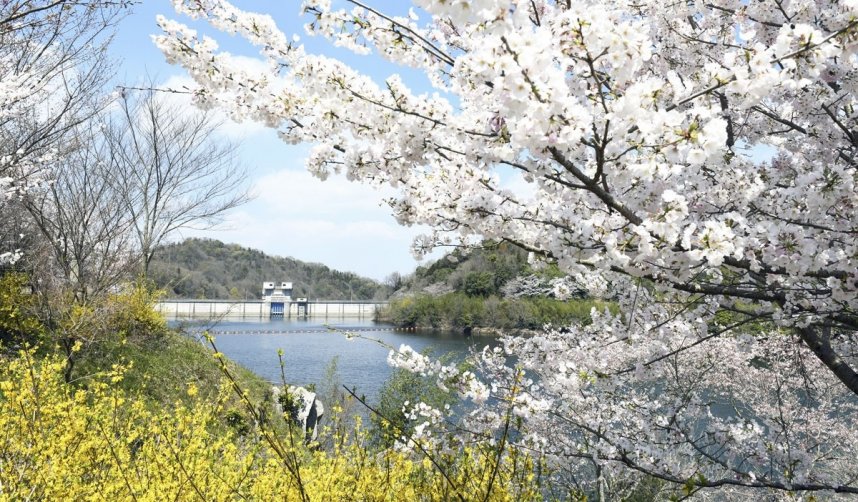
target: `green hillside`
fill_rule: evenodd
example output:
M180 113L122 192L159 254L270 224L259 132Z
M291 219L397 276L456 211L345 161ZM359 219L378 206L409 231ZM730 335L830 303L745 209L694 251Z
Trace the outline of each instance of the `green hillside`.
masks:
M401 326L464 330L467 334L473 328L489 328L497 330L539 330L546 324L565 325L590 321L591 308L616 310L616 306L609 301L589 297L584 289L559 271L555 264L534 268L529 264L527 251L512 244L486 242L481 248L453 251L435 262L418 268L409 276L389 278L386 282L396 289L387 308L380 313L379 319ZM555 288L562 284L569 293L562 298L557 298Z
M171 297L192 298L218 298L255 299L260 297L262 281L291 281L294 285L293 296L332 300L367 299L385 299L390 289L375 281L349 272L340 272L321 264L304 262L293 258L270 256L260 251L233 244L226 244L216 240L195 238L164 246L158 250L150 270L150 278Z
M544 280L563 276L554 265L537 270L532 269L527 260L527 251L512 244L485 242L482 248L466 249L456 249L434 262L417 268L413 274L395 280L387 279L397 290L397 296L425 293L432 294L441 294L451 292L459 292L467 295L484 297L494 295L507 296L503 287L518 278L533 275L538 276Z

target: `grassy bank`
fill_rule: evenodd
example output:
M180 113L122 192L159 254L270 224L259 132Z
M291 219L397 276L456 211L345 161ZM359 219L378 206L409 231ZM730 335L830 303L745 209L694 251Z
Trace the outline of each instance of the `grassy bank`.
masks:
M213 356L213 351L199 340L182 334L168 327L162 316L152 309L160 294L140 284L129 284L117 292L81 302L68 295L24 294L27 277L21 274L8 274L0 278L0 297L3 301L0 310L0 355L13 356L20 348L31 348L38 358L60 358L64 363L63 378L71 388L86 388L101 375L122 367L123 378L115 383L125 392L136 395L151 407L168 406L189 402L188 389L192 387L205 399L217 396L224 376L220 361ZM264 399L269 393L270 384L250 371L230 361L224 360L241 385L256 399Z
M526 298L510 299L493 296L485 297L469 296L463 293L449 293L440 296L420 295L391 301L388 307L379 313L379 320L390 322L402 327L429 327L439 329L490 328L505 330L528 330L541 329L545 324L560 325L567 325L571 323L589 323L591 309L617 311L617 306L610 302L591 299L573 299L562 301L550 298Z
M167 331L156 339L124 341L116 343L104 343L96 350L88 350L78 363L73 384L83 383L92 376L110 370L115 364L127 367L120 385L125 391L137 393L157 406L189 401L187 391L192 385L203 398L215 398L224 377L218 361L213 355L213 351L199 340L173 331ZM270 384L251 371L231 361L226 362L244 388L256 399L264 399L270 392Z

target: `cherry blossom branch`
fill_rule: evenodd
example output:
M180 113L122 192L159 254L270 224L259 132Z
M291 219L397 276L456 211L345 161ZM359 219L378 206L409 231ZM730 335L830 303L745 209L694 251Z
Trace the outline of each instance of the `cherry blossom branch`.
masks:
M754 488L770 488L788 492L801 491L832 491L836 493L843 493L858 494L858 487L844 484L800 483L787 484L773 481L748 481L730 478L725 478L714 480L709 480L697 478L688 479L673 475L643 466L636 462L624 451L620 449L619 455L608 458L613 461L619 462L637 471L650 476L679 485L684 485L692 481L695 486L701 488L715 488L725 486L736 486ZM562 420L571 422L576 427L586 431L604 441L615 446L615 442L605 434L584 424L577 423L555 412L549 411L548 413Z
M833 32L824 38L819 42L812 44L808 43L801 48L794 51L783 56L772 59L769 64L774 65L795 57L828 43L832 39L842 34L847 32L858 25L858 21L852 21L843 28ZM708 94L737 80L736 74L719 81L715 84L709 87L697 92L666 107L667 112L689 103L700 97Z
M642 363L642 366L647 367L695 347L712 339L734 330L742 326L756 322L762 319L766 319L770 318L773 312L764 312L732 324L718 330L706 336L700 338L692 343L673 350L663 355ZM630 367L610 374L612 375L619 375L635 371L636 367Z
M347 0L347 1L376 15L396 26L408 32L415 38L425 44L424 49L440 59L451 67L455 64L454 58L447 54L431 42L408 26L398 22L392 18L356 0Z

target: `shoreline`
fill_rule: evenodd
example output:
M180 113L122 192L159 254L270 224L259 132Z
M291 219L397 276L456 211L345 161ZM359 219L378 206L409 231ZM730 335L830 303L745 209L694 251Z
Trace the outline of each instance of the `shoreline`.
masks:
M538 334L542 331L524 328L508 329L485 326L471 327L468 333L469 328L461 327L441 326L437 327L427 326L413 326L409 327L401 326L397 326L389 321L381 320L375 320L375 322L382 322L394 325L396 330L409 331L440 331L453 332L461 335L464 337L499 338L505 335L522 336L533 336Z

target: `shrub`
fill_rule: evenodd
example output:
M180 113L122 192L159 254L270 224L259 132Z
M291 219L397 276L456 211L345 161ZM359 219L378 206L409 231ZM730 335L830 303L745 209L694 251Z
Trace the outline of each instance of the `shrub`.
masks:
M120 292L109 295L100 307L104 310L107 316L107 325L121 335L132 340L148 339L162 337L167 331L166 319L154 309L155 303L163 296L163 292L152 288L142 282L137 282L124 286Z
M18 273L9 273L0 277L0 341L7 343L16 343L24 341L35 342L43 333L43 326L35 315L35 301L33 295L28 292L28 276Z
M35 359L33 351L23 351L0 366L0 458L4 459L0 475L3 498L47 500L200 500L268 499L303 500L390 500L540 500L539 486L533 483L534 461L514 448L499 455L489 446L473 445L447 455L432 451L431 457L405 450L386 449L373 451L359 422L349 434L350 441L338 441L331 452L306 447L288 431L279 433L258 423L239 423L248 433L240 439L232 427L223 427L217 417L231 413L225 390L212 400L201 399L193 385L187 389L191 402L170 407L152 407L118 387L126 368L118 366L92 377L86 388L67 386L62 377L64 362L59 358Z
M422 402L436 409L443 409L456 403L456 397L452 392L443 390L438 387L434 378L422 375L401 369L395 369L380 390L378 403L375 409L377 413L373 413L370 417L371 423L370 436L373 443L387 447L393 447L396 441L401 440L403 433L410 434L414 431L414 424L409 422L403 409L406 405ZM432 351L424 350L422 354L430 356Z
M465 294L472 296L482 296L484 297L496 293L497 289L495 283L495 275L491 272L470 272L465 276L462 287Z

